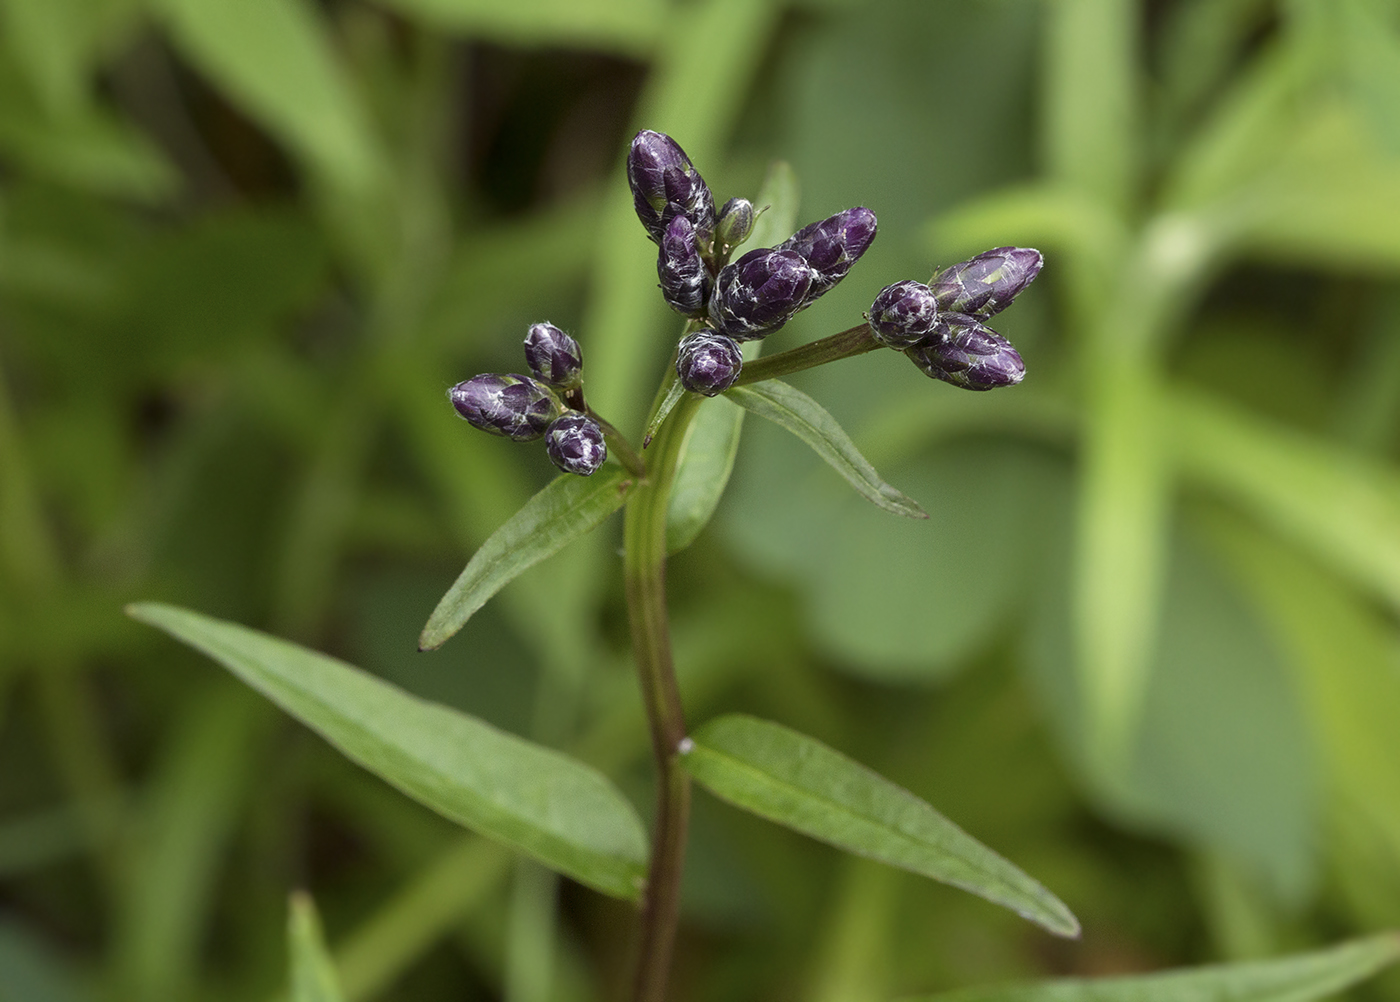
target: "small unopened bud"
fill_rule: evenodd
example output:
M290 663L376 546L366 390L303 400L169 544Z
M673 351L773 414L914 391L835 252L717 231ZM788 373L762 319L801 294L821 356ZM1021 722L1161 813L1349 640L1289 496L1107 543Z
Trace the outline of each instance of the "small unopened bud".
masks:
M966 389L984 391L1019 383L1025 375L1025 366L1019 354L1009 341L971 316L945 312L940 314L932 332L925 340L904 352L927 375Z
M884 345L898 349L910 348L931 333L938 316L937 306L933 294L926 285L913 280L904 280L888 286L879 293L872 304L869 314L869 323L873 336Z
M460 416L480 430L519 441L538 439L562 410L562 406L544 385L528 377L517 375L482 374L458 384L449 390L449 398Z
M525 355L529 368L535 377L552 386L567 389L578 386L581 381L582 357L579 345L573 338L551 323L541 322L530 327L524 342Z
M686 389L707 396L714 396L730 388L738 377L742 367L742 355L738 344L731 338L706 328L685 337L678 346L676 370L681 383Z
M1003 247L987 251L942 271L929 284L938 304L938 309L988 318L1006 308L1038 275L1043 265L1043 257L1038 250L1027 248Z
M719 331L738 341L761 339L781 327L804 303L814 280L813 270L799 254L781 249L755 249L722 269L717 277L709 308L710 318Z
M556 467L565 472L586 476L591 475L606 461L607 451L603 432L595 421L580 412L568 412L558 418L549 425L545 434L547 454Z
M711 285L711 279L699 252L694 229L688 218L678 215L668 225L660 248L657 267L661 290L666 303L683 316L695 317L704 316Z
M678 144L666 134L643 129L633 138L627 161L627 173L637 214L652 240L660 244L671 220L681 214L690 220L700 242L709 242L714 228L714 210L713 197L702 177Z
M814 271L815 277L807 301L814 300L832 288L847 274L854 263L866 250L876 236L877 222L875 214L865 207L854 207L804 227L780 245L780 249L794 251L802 256Z
M715 231L717 253L726 257L730 251L744 242L752 232L756 216L752 203L746 199L736 197L728 200L718 214Z

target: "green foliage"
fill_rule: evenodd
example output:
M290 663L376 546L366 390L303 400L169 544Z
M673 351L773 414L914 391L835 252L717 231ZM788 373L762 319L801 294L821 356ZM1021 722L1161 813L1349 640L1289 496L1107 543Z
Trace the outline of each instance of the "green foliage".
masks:
M344 1002L344 996L339 987L334 965L327 951L320 919L311 896L301 891L290 896L287 935L291 974L291 1002Z
M733 715L712 720L694 732L691 747L683 753L686 767L704 787L738 806L846 850L943 881L1007 907L1059 935L1077 936L1080 925L1068 908L1040 884L970 836L922 800L819 742L782 726L747 716Z
M1269 961L1202 967L1141 976L1088 979L1055 979L1039 983L948 992L926 997L961 1002L1118 1002L1174 1002L1178 1000L1248 1002L1305 1002L1330 996L1371 976L1400 959L1400 938L1392 933L1346 943L1331 949Z
M340 661L248 629L168 606L145 604L130 607L130 614L199 649L322 735L347 756L446 817L508 843L599 890L625 898L636 895L647 855L641 825L628 803L603 776L570 759L500 731L465 714L419 700Z
M433 612L419 639L419 650L436 650L467 623L468 619L513 578L597 526L625 502L630 484L626 471L610 465L587 479L565 474L555 478L484 542Z
M888 512L913 518L927 518L927 514L914 501L883 481L867 460L861 455L847 434L825 409L809 396L779 380L768 380L750 386L736 387L725 394L743 407L785 428L804 441L864 497Z

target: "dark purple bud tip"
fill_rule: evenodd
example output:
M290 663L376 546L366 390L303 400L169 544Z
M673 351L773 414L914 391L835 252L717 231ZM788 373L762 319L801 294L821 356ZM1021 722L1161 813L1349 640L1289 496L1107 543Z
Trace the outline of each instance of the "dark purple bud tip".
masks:
M580 347L574 339L550 322L540 322L530 327L524 342L525 355L529 368L536 378L552 386L566 389L578 386L581 381L582 360Z
M755 249L723 268L718 275L709 308L710 319L720 331L737 341L761 339L781 327L805 302L814 280L813 270L799 254L781 249Z
M547 452L554 465L564 472L587 476L595 472L606 460L607 452L603 432L596 422L580 412L568 412L556 419L549 427L545 435Z
M977 318L957 313L940 313L932 331L926 339L904 352L927 375L966 389L983 391L1016 384L1024 378L1025 366L1018 352L1005 338L981 323Z
M904 280L888 286L879 293L872 304L869 314L869 324L874 337L884 345L901 350L915 345L933 330L938 314L935 298L927 286L914 280Z
M756 216L753 204L746 199L736 197L728 200L719 212L716 224L716 244L721 254L726 255L734 248L743 243L752 232Z
M987 251L942 271L929 284L938 303L938 309L988 318L1006 308L1038 275L1043 265L1043 257L1038 250L1027 248L1003 247Z
M715 223L713 197L703 179L679 145L665 134L644 129L633 138L627 161L627 173L637 214L652 239L659 244L663 240L667 225L678 215L684 215L690 220L701 243L709 243Z
M538 439L562 410L562 406L545 386L533 379L518 375L483 374L453 386L448 395L457 413L475 427L486 432L520 441Z
M877 231L877 219L872 211L863 207L854 207L804 227L780 245L780 249L793 251L801 255L814 270L815 278L807 300L814 300L835 286L849 271L852 266L872 243Z
M685 216L675 216L667 226L658 257L658 275L663 296L673 309L687 317L699 317L704 315L711 287L711 280L700 254L693 226Z
M733 385L742 368L742 355L738 344L731 338L707 328L683 338L678 347L676 370L681 383L686 389L709 397L722 393Z

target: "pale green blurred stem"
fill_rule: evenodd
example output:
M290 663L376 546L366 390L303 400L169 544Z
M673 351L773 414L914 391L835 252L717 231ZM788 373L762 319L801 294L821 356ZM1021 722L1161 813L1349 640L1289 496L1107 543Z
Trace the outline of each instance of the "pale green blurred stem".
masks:
M651 462L649 475L633 492L626 505L624 527L624 573L633 651L649 721L657 771L657 807L653 830L651 861L642 903L638 964L633 994L634 1002L660 1002L665 996L679 913L680 892L690 800L689 778L679 764L678 749L687 734L672 657L665 591L666 523L671 488L686 430L703 399L689 393L680 401L655 436L648 453Z

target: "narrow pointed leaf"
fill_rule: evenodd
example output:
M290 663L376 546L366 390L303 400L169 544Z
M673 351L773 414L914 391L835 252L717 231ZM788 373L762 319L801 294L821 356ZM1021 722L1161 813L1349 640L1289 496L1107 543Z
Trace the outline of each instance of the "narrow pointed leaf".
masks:
M744 410L729 401L717 398L704 403L690 424L682 448L670 497L667 518L667 552L673 554L688 547L710 521L731 475L741 435Z
M1146 975L1098 978L1069 978L962 990L925 996L927 1002L1132 1002L1310 1002L1333 995L1369 977L1395 962L1400 955L1400 936L1390 933L1345 943L1329 949L1275 959L1180 969Z
M1078 936L1079 923L1065 905L1030 876L969 835L921 799L817 741L783 726L744 715L728 715L705 724L692 735L683 762L696 781L718 796L742 808L850 852L915 872L960 888L1008 908L1060 936Z
M290 896L288 928L288 950L291 972L291 1002L344 1002L345 997L339 986L334 964L327 950L321 923L312 898L304 892L297 892Z
M647 851L642 826L631 805L602 774L562 754L501 731L473 717L418 698L337 659L245 627L167 605L144 603L128 607L128 613L203 652L321 735L352 760L445 817L527 853L552 869L613 896L633 898L643 880Z
M472 615L514 578L599 525L623 504L631 483L625 470L609 464L588 478L564 473L539 492L482 544L431 615L419 639L419 650L435 650L462 628Z
M860 452L832 415L812 398L787 384L775 379L730 389L726 395L746 409L778 424L806 442L863 496L885 510L908 517L923 518L929 517L917 503L884 481Z

